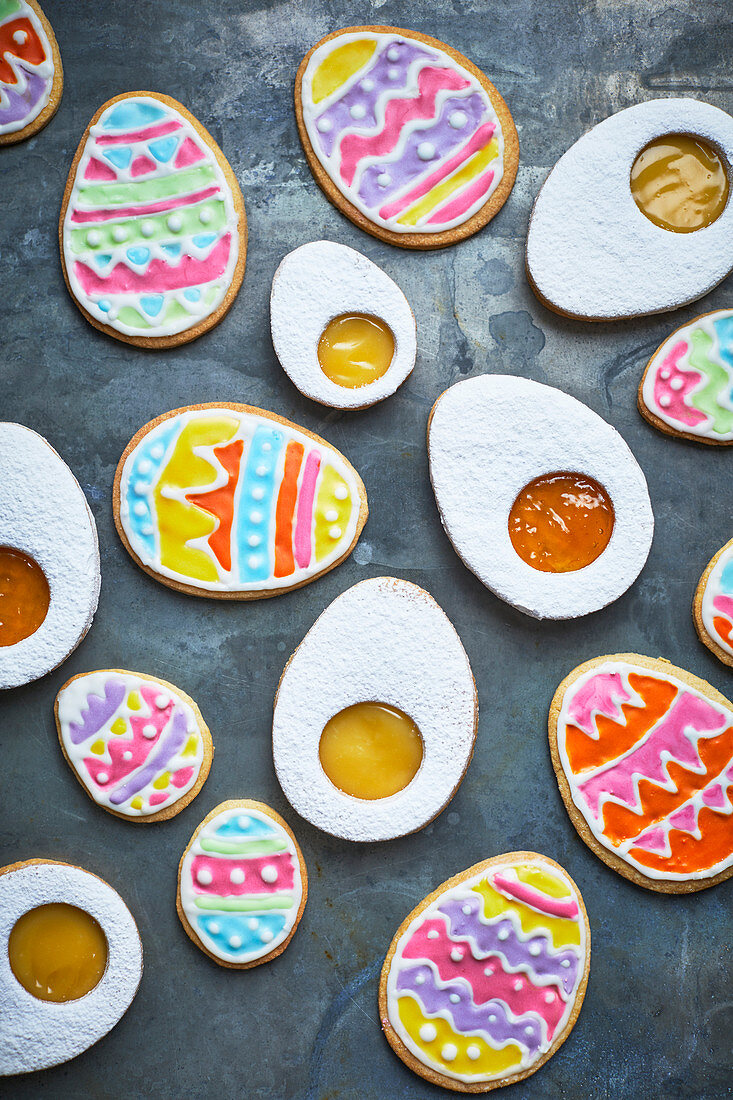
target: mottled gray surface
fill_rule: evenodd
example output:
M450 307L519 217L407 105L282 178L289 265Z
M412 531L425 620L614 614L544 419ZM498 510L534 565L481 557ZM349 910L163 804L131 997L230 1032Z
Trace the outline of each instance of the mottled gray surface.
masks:
M301 56L323 33L368 18L369 5L296 0L271 5L241 0L47 1L64 58L66 88L59 114L32 142L0 150L0 416L34 427L60 451L84 486L99 527L103 575L100 609L88 638L63 667L40 683L6 694L1 703L0 864L37 855L71 861L100 874L118 889L138 919L146 968L138 997L120 1025L95 1048L64 1067L0 1085L3 1095L18 1097L238 1097L280 1100L414 1100L442 1095L403 1067L381 1036L376 1005L378 971L394 930L412 906L446 877L484 857L515 848L534 848L563 862L583 890L594 936L591 977L580 1020L565 1046L537 1076L503 1093L508 1099L722 1097L731 1082L730 883L682 899L647 893L610 872L579 840L560 801L547 751L546 715L556 683L577 663L598 653L631 650L668 656L731 695L731 674L697 642L688 608L702 566L731 535L731 453L669 439L649 428L636 411L636 388L645 360L670 330L698 313L730 304L730 279L699 305L653 319L599 326L563 321L538 305L523 277L523 240L533 198L548 169L575 138L609 113L655 95L693 94L731 110L733 40L728 0L518 0L507 4L450 0L373 3L373 20L426 30L463 50L497 83L514 113L523 149L517 185L501 214L479 235L449 251L420 255L380 245L338 214L316 188L299 147L291 101L292 79ZM330 839L299 820L282 796L271 765L270 722L274 691L285 660L327 602L357 580L388 572L426 586L452 618L467 647L478 686L482 714L475 757L453 802L430 828L403 840L362 848ZM461 565L443 534L429 484L424 438L428 410L440 392L460 377L491 370L528 376L564 388L611 421L625 436L647 473L658 526L652 552L638 584L609 609L577 622L537 624L499 602ZM326 436L354 462L369 489L371 516L359 546L345 565L304 590L269 602L229 605L179 596L145 576L126 555L112 527L110 485L121 450L140 425L169 407L217 399L244 401L274 410ZM97 107L114 94L139 88L167 92L184 102L218 139L242 184L251 228L245 283L227 319L207 336L178 350L149 354L106 338L88 326L65 292L57 255L56 221L67 170L80 135ZM364 414L330 413L300 397L278 366L269 338L268 299L272 273L286 251L318 236L345 242L381 264L402 286L417 315L419 350L416 372L394 397ZM159 673L195 697L214 734L217 759L197 801L171 823L147 827L128 825L94 807L61 759L52 718L53 694L69 675L110 664ZM221 971L192 945L178 924L174 902L177 860L198 821L221 799L259 797L283 812L298 834L311 875L310 899L300 928L283 958L249 973Z

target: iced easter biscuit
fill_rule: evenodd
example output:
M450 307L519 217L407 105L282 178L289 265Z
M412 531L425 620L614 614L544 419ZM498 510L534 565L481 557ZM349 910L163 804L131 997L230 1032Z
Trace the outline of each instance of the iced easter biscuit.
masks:
M459 637L445 613L426 591L407 581L384 577L360 582L336 598L319 617L288 662L276 693L273 721L273 753L276 772L283 791L297 812L318 828L344 839L365 842L388 840L416 831L436 817L455 794L472 757L478 721L478 702L471 667Z
M526 250L527 277L534 291L546 307L566 316L598 321L652 314L677 308L704 296L729 273L733 264L733 204L728 203L730 166L733 162L733 118L715 106L687 98L666 98L638 104L607 118L579 139L559 160L537 195L529 226Z
M550 708L549 731L551 755L562 797L575 827L586 844L616 872L649 889L666 893L689 893L717 884L733 874L733 707L713 686L664 660L631 654L596 657L573 670L558 687Z
M120 818L145 823L167 820L180 812L199 792L208 775L213 755L212 737L195 702L178 688L154 677L118 669L106 669L75 676L62 687L55 702L55 718L62 751L82 786L95 802Z
M3 1006L0 1030L0 1077L53 1067L78 1056L107 1034L120 1021L136 994L142 971L142 948L135 921L118 893L101 879L77 866L40 859L33 859L0 868L0 1002Z
M693 603L693 616L698 635L703 643L724 663L733 666L733 539L718 551L707 566L698 584Z
M217 324L230 308L242 282L246 260L247 224L241 191L233 171L213 138L187 109L169 96L146 92L134 92L112 98L98 110L82 138L72 164L62 204L59 231L63 272L71 295L88 321L106 334L139 347L159 349L191 341Z
M19 686L41 677L62 663L88 633L97 605L100 587L100 565L96 526L79 483L57 452L39 434L19 424L0 422L0 689Z
M271 298L271 329L274 348L284 370L304 396L335 408L362 409L393 394L414 368L416 353L416 321L404 294L386 273L362 254L343 245L326 241L317 241L299 247L284 258L274 275Z
M113 496L115 524L126 549L142 569L166 585L191 594L234 599L256 599L300 587L341 563L355 546L368 514L366 493L359 475L338 451L319 437L270 412L238 404L216 403L190 406L161 415L138 431L122 454L116 473Z
M48 123L58 109L63 89L63 71L58 45L52 27L36 0L0 0L0 146L20 141L37 133Z
M633 583L646 561L653 535L653 516L644 474L620 434L585 405L561 391L524 378L486 374L451 386L434 404L428 424L428 448L431 479L442 523L458 555L488 588L521 611L538 618L562 619L588 614L616 600Z
M304 911L308 893L307 870L301 851L289 826L273 809L260 802L248 800L229 800L216 807L197 828L180 862L178 880L177 911L186 933L197 946L222 967L247 969L272 960L283 952L292 938Z
M654 353L645 370L638 392L638 406L641 413L651 424L665 433L711 444L733 444L733 309L725 309L702 315L675 330Z
M381 26L350 27L327 36L307 53L296 75L295 102L298 128L309 165L326 196L361 229L392 244L417 249L443 248L476 233L497 213L510 194L517 171L519 148L516 130L510 112L495 87L472 62L443 42L416 32Z
M493 857L471 867L442 884L406 917L393 939L382 970L379 992L381 1025L392 1048L410 1069L434 1084L463 1093L481 1093L522 1080L537 1071L563 1044L576 1022L586 990L590 961L590 928L580 891L564 869L544 855L523 851Z

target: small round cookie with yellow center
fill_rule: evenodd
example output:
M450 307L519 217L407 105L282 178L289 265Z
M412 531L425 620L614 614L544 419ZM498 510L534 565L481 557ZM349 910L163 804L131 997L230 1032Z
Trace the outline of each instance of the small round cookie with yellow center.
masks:
M341 409L362 409L392 395L412 371L416 355L416 328L414 315L402 291L382 269L354 249L329 241L316 241L301 246L285 257L274 275L271 297L271 329L274 348L282 366L302 394L322 404Z
M50 23L36 0L0 0L0 146L12 144L30 137L39 132L51 119L57 111L63 91L63 70L58 44Z
M704 571L697 588L693 603L693 616L699 639L725 664L733 667L733 538L715 554Z
M379 990L379 1009L383 1032L395 1052L412 1071L434 1084L462 1093L478 1094L521 1081L540 1069L565 1041L578 1018L586 990L590 964L590 927L580 891L564 869L548 857L522 850L493 857L471 867L443 883L408 915L393 938L382 971Z
M4 1006L0 1033L0 1077L49 1068L72 1059L92 1046L117 1024L135 997L142 973L142 948L134 918L116 891L96 875L69 864L35 858L0 868L0 1002Z

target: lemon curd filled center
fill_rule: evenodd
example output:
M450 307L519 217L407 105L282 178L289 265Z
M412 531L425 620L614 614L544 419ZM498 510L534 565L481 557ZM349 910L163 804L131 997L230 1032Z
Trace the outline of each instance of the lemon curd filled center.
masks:
M359 313L337 315L328 323L319 340L317 351L318 360L322 371L335 384L350 389L360 388L384 376L391 364L395 348L394 335L388 325L378 317Z
M16 644L36 632L46 618L50 601L50 591L47 579L41 568L35 560L21 551L12 547L0 546L0 648Z
M95 988L103 976L107 962L107 941L101 926L89 913L75 906L64 903L49 903L29 910L21 916L12 928L8 942L8 952L11 969L17 980L31 994L42 1001L63 1002L79 999Z
M631 169L631 191L637 206L654 224L666 230L679 233L692 232L712 224L722 213L728 200L729 186L727 167L721 155L708 143L700 138L685 134L670 134L653 140L638 155Z
M320 762L327 777L341 791L356 798L374 800L390 796L404 789L416 775L423 758L423 741L417 726L409 716L395 708L378 702L361 702L345 708L332 717L323 729L319 749Z
M509 535L515 551L524 562L539 571L556 573L576 571L594 562L606 548L610 540L615 520L613 505L607 491L593 478L577 473L558 472L540 476L527 484L520 492L515 500L509 515Z

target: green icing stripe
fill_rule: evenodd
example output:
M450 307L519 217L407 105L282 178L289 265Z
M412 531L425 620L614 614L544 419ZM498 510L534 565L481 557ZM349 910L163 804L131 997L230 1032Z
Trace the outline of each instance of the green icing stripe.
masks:
M80 188L76 205L94 207L112 207L129 203L142 203L155 201L197 191L209 184L217 183L215 168L209 164L170 176L128 183L114 183L93 185Z
M90 255L108 252L119 247L113 236L113 230L123 227L127 231L126 247L139 243L147 244L161 240L173 241L167 222L171 212L156 215L142 216L128 220L94 223L86 223L83 228L75 228L70 232L71 251L78 255L86 252ZM182 230L176 234L175 241L184 236L200 233L218 232L226 226L226 208L223 200L213 199L201 203L175 210L182 222ZM100 235L100 243L91 247L86 237L92 229ZM200 214L204 209L210 211L212 219L205 224L200 221ZM144 218L147 229L152 228L146 237L140 229Z
M728 392L729 378L727 371L709 355L713 342L712 338L702 329L695 329L691 335L692 351L689 357L690 366L702 373L708 380L704 387L690 396L691 404L712 420L711 431L721 434L729 433L733 428L733 411L720 406L717 399L720 394Z
M20 0L0 0L0 21L20 10L21 6Z
M134 307L127 305L119 309L118 320L130 328L149 329L151 326Z
M294 900L291 894L278 894L261 897L241 898L203 896L195 897L195 904L197 908L205 910L213 910L227 912L253 912L291 908Z
M199 842L201 848L205 851L225 855L252 857L265 855L288 850L287 842L277 839L260 839L248 841L232 841L216 840L208 838L202 838Z

